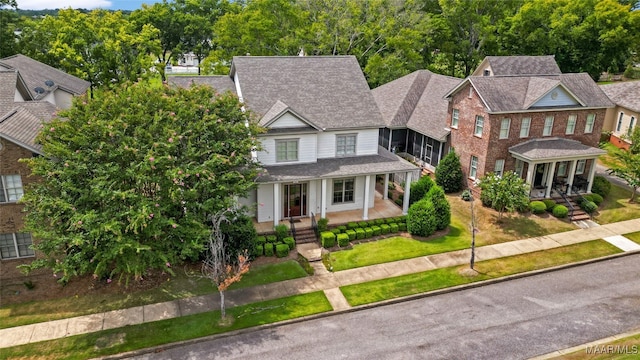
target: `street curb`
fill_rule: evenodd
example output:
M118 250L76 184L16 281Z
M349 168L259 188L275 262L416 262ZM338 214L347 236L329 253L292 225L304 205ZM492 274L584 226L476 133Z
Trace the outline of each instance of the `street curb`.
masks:
M587 347L591 347L603 345L611 342L623 339L628 337L633 336L640 334L640 329L636 329L631 331L600 339L592 342L586 343L568 348L559 350L549 353L531 358L528 360L547 360L571 354L578 351L585 351Z
M413 295L406 296L358 306L343 310L326 312L283 321L269 324L260 325L244 329L236 330L220 334L213 335L166 344L144 349L136 350L124 353L109 355L92 359L93 360L108 360L123 359L135 356L154 353L159 353L173 348L245 334L262 330L275 328L287 325L339 315L389 305L436 296L480 287L543 274L619 258L629 256L640 254L640 250L634 250L592 259L521 273L498 278L480 281L468 284L460 285Z

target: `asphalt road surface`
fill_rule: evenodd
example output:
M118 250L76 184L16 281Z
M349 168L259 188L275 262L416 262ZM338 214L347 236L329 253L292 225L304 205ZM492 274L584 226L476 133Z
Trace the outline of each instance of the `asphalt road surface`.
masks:
M466 290L262 330L174 348L139 356L134 359L368 359L523 359L582 344L602 338L640 328L640 254Z

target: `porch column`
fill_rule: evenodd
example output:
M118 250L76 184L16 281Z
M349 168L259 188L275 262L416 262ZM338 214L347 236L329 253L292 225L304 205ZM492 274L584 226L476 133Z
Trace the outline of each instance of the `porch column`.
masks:
M444 143L442 142L440 142L439 148L438 163L438 165L441 160L443 156L442 151L443 153L443 147Z
M388 189L389 179L389 175L390 174L386 173L384 179L384 185L383 196L383 200L387 200L388 198Z
M392 140L392 131L390 128L389 131L390 129L389 134L389 142L387 147L388 151L392 152L392 146L391 148Z
M572 190L571 188L573 184L575 173L577 162L577 160L573 160L572 162L571 160L570 167L568 176L567 189L567 195L571 195Z
M530 190L533 185L533 175L536 167L536 163L533 163L527 162L527 171L525 183L526 181L527 185L528 183Z
M322 178L321 183L321 200L320 204L321 208L321 218L326 218L326 207L327 187L327 179Z
M280 184L278 183L274 183L273 193L274 219L274 226L276 226L279 224L280 204Z
M588 183L586 192L589 193L591 193L592 186L596 168L596 158L593 158L591 162L591 166L588 179Z
M410 192L410 188L412 181L412 172L408 171L406 174L404 193L403 204L403 210L402 214L405 215L408 213L409 203Z
M547 186L545 194L545 198L549 198L551 195L551 191L555 174L555 168L557 163L555 160L553 163L552 161L550 168L548 172L547 181Z
M368 220L369 197L369 191L370 185L371 175L367 175L366 177L365 175L364 198L363 219L364 220Z

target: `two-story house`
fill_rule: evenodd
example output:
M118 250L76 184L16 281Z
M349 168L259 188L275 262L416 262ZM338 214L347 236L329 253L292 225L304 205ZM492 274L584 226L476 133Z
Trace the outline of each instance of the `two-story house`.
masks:
M570 194L573 189L590 192L595 172L596 159L605 152L598 147L606 110L614 105L587 73L562 74L551 57L517 56L513 57L488 57L475 72L446 94L449 104L448 126L451 130L451 143L459 154L468 187L476 190L476 181L488 173L500 174L506 171L516 171L531 187L531 197L536 198L550 197L554 188L558 187Z
M71 104L66 97L67 91L53 85L51 89L41 92L35 89L41 85L46 87L45 81L52 79L73 89L73 94L82 89L87 90L89 83L28 58L18 55L10 59L21 59L20 64L38 64L23 71L13 68L7 69L3 58L0 62L0 112L0 279L14 278L21 274L15 267L29 261L36 255L30 247L33 241L31 235L23 230L24 224L24 216L23 205L18 202L24 193L24 188L38 179L30 175L30 169L20 159L41 155L41 146L35 143L35 139L44 123L50 121L58 109L67 107ZM36 95L47 95L40 98ZM36 81L38 77L43 81ZM61 100L57 104L54 100ZM38 76L36 71L41 71Z
M256 154L256 159L263 167L256 191L242 202L255 205L254 215L259 223L267 222L276 225L283 219L317 216L327 217L327 213L351 210L362 210L362 219L368 219L368 212L374 205L376 175L385 176L385 186L391 173L404 173L409 183L417 174L419 168L378 146L378 132L385 124L357 61L354 56L286 57L234 56L229 77L171 77L170 82L183 86L192 82L209 84L220 91L232 88L246 108L258 116L260 124L268 130L259 136L263 149ZM406 214L408 201L404 201L404 212Z
M434 171L440 160L449 150L449 135L450 131L447 127L448 101L443 97L447 92L459 84L463 79L435 74L427 70L419 70L373 89L372 92L385 122L385 127L379 130L379 145L391 151L414 161L430 171Z
M632 81L603 85L599 86L615 105L615 107L608 109L605 118L603 129L605 131L611 132L610 138L610 142L619 148L625 149L629 149L630 143L629 137L635 128L640 117L640 81Z

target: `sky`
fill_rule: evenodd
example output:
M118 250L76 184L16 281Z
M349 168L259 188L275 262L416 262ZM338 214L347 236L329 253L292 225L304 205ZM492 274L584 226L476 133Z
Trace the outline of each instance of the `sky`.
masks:
M35 10L61 8L77 8L92 9L99 8L115 10L132 10L139 9L143 3L152 4L157 2L161 2L161 0L58 0L54 1L48 0L17 0L18 6L19 9L28 10Z

